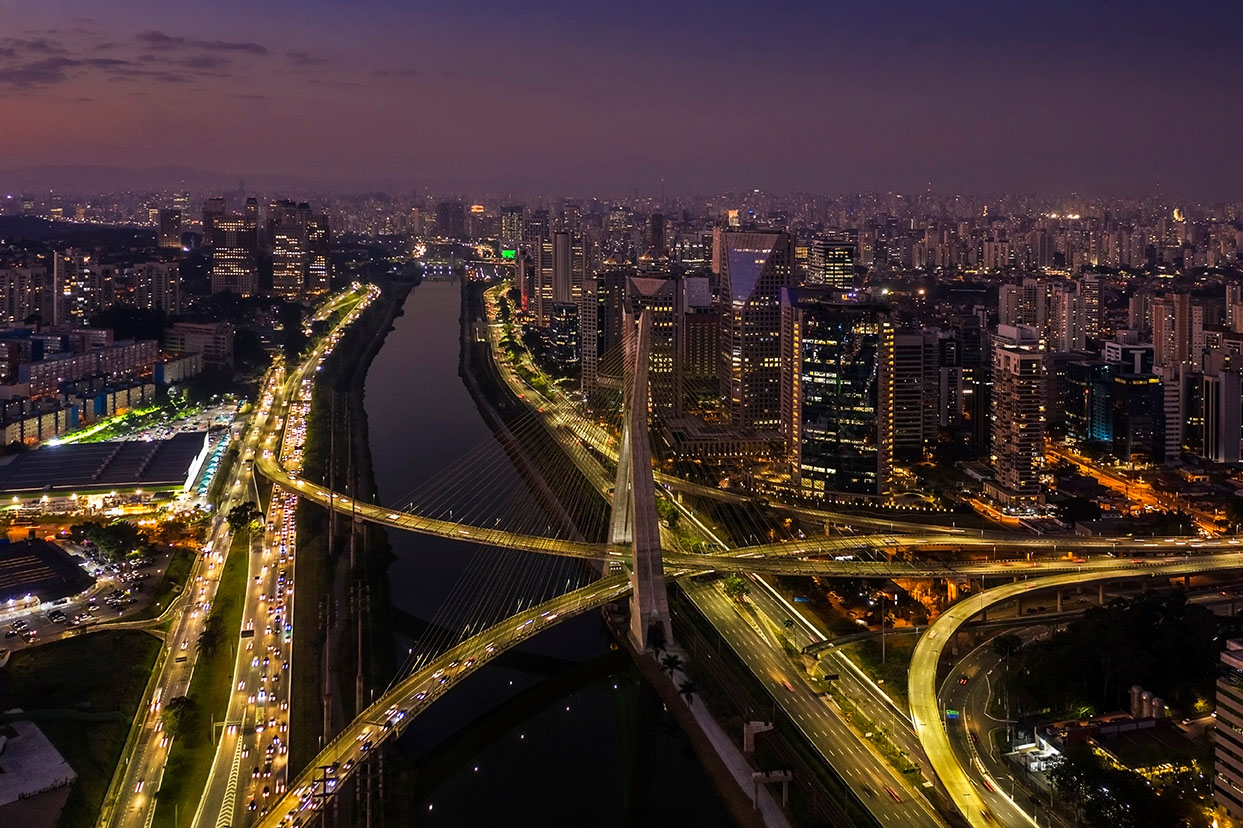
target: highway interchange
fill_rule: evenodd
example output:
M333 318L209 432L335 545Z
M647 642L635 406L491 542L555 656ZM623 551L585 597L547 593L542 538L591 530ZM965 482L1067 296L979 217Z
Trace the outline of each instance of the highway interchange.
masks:
M259 545L248 556L247 592L229 712L194 826L303 824L382 741L401 730L459 681L506 649L570 617L630 595L630 578L614 575L527 610L465 641L394 685L352 722L300 773L291 778L282 758L289 684L280 646L293 592L291 517L295 495L379 524L466 541L542 553L629 563L629 549L518 534L353 501L298 477L297 439L314 372L356 313L351 313L287 377L273 371L265 380L263 399L243 433L243 458L253 458L253 470L272 478L276 494ZM910 675L911 719L837 651L822 656L837 665L842 691L869 706L895 742L918 762L924 759L971 825L1028 824L1026 815L999 793L982 796L950 745L934 683L941 650L957 627L986 607L1038 588L1150 574L1159 576L1237 568L1243 564L1232 540L1086 539L1073 541L1075 550L1091 549L1094 555L1031 559L1032 552L1051 552L1068 541L979 533L869 518L872 530L891 530L842 540L800 540L695 555L675 550L664 554L667 574L673 578L720 570L868 578L1000 578L1010 582L953 605L918 643ZM848 724L835 705L804 682L765 624L758 624L711 583L686 581L686 590L810 742L855 790L883 826L943 826L945 823L919 791ZM99 825L147 828L153 815L152 789L157 789L170 740L161 733L161 702L186 693L195 660L194 647L232 538L222 517L233 504L248 499L252 462L238 462L227 499L213 523L210 550L197 562L193 582L202 611L185 612L175 625L154 681L153 696ZM826 633L765 585L753 592L754 611L772 621L794 615L790 637L797 646L823 642ZM1019 558L970 562L928 561L927 563L890 558L895 549L1022 551ZM549 401L549 431L565 431L563 411ZM819 519L858 523L858 516L806 509ZM357 288L329 304L363 301ZM664 477L665 491L696 486ZM275 606L285 622L269 624ZM289 417L278 451L271 448Z

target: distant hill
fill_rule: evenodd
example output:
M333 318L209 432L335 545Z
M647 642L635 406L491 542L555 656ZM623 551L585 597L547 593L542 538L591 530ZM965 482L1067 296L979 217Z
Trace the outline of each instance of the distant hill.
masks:
M156 242L154 229L60 222L53 222L42 218L26 216L0 216L0 241L5 243L26 241L46 243L57 247L64 246L94 247L101 246L154 246Z

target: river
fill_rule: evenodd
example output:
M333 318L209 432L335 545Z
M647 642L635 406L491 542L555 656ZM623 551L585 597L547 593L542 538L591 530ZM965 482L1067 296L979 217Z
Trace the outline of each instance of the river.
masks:
M393 790L421 826L503 825L517 828L559 826L715 826L732 824L684 738L626 658L612 654L600 614L593 612L567 622L523 645L529 658L485 666L414 722L402 739L401 749L409 758L426 762L421 778L436 780L432 791ZM473 450L490 458L476 480L481 495L510 500L520 497L513 468L495 469L497 452L482 448L495 441L458 374L460 284L430 280L414 288L366 379L366 402L376 483L382 503L399 502L407 492L432 485ZM441 607L454 587L468 594L515 554L389 530L396 561L388 569L394 606L422 619L458 618ZM402 655L418 643L401 639Z

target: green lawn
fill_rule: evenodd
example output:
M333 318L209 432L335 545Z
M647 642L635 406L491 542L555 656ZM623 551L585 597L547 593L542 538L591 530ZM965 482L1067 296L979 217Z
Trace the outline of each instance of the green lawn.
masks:
M840 648L872 678L897 705L905 710L909 710L907 687L910 661L918 636L904 635L888 637L885 644L883 663L880 639L871 639L846 645Z
M67 711L64 718L39 719L38 725L80 776L68 799L59 824L60 828L85 828L94 824L161 645L157 639L140 631L112 631L71 638L14 653L8 666L0 671L0 708L20 707L27 711ZM78 713L117 715L93 720L74 717Z
M196 726L176 735L173 741L156 805L154 825L177 827L190 825L215 754L215 744L209 732L211 719L219 721L225 717L232 688L232 679L247 577L249 552L247 537L244 533L234 537L212 608L212 615L221 632L220 642L213 652L200 654L187 695L197 704ZM174 825L174 810L178 819Z

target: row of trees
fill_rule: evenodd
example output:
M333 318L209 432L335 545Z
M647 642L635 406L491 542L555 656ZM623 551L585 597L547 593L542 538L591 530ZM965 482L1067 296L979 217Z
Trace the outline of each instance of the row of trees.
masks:
M107 561L118 561L127 557L141 555L148 551L151 541L147 533L135 524L127 521L119 521L107 524L97 521L89 521L71 526L71 532L75 537L89 541Z
M1222 619L1203 606L1188 604L1185 594L1178 592L1167 595L1146 594L1130 600L1118 600L1105 607L1094 607L1047 640L1033 642L1022 649L1020 660L1008 683L1018 712L1101 710L1126 708L1130 686L1139 684L1164 699L1174 709L1191 710L1198 699L1212 698L1217 658L1222 640L1237 633L1239 624L1235 619Z

